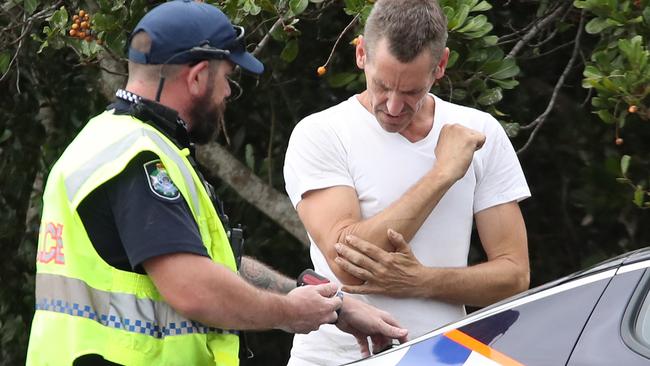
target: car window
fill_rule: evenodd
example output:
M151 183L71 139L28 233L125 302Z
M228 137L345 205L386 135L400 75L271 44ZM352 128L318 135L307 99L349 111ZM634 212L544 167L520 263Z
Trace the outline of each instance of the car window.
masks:
M621 329L622 337L627 345L636 352L646 357L650 357L650 271L646 270L640 281L629 303L625 313Z
M650 347L650 297L646 294L646 295L640 310L636 324L636 328L635 330L640 341L646 346Z

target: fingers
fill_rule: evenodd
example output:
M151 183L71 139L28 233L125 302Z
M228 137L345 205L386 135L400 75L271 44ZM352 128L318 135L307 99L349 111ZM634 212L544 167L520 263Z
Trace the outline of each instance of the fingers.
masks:
M372 348L373 354L377 354L391 348L392 344L392 340L390 338L380 335L373 335L369 338L371 338L373 347Z
M334 283L324 283L326 284L322 284L314 286L316 290L321 296L326 297L333 297L336 293L338 289L338 286Z
M364 358L370 356L370 352L369 343L366 335L355 335L356 340L360 348L361 353Z
M400 252L409 251L410 249L409 245L405 240L402 234L401 234L397 232L392 229L388 229L387 235L388 235L389 240L395 249L396 252Z
M367 284L359 285L344 285L341 290L347 293L358 294L374 294L381 293L382 289L381 288L365 283Z
M391 339L397 339L401 343L405 343L408 339L408 330L400 327L399 325L393 318L386 314L387 315L382 317L384 321L380 323L380 333L384 336Z
M379 247L367 241L357 237L353 235L347 235L345 239L346 243L350 246L354 248L359 252L364 254L371 259L375 261L381 261L382 257L386 252Z
M378 268L376 260L369 256L365 253L360 250L356 250L359 248L354 245L360 244L353 239L349 244L353 244L349 247L345 245L338 243L335 246L336 251L340 257L354 265L368 272L372 273L376 273Z
M367 281L373 277L372 273L364 268L358 266L352 263L345 258L341 257L336 257L335 262L340 268L349 273L360 280Z

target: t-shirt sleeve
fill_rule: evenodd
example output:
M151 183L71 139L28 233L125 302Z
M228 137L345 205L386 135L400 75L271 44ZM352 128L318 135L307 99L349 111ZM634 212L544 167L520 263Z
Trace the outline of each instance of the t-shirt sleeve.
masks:
M301 201L302 195L308 191L341 185L354 186L347 165L347 154L340 136L334 130L324 119L326 114L320 113L311 116L299 123L292 133L286 153L284 167L284 174L286 189L294 207Z
M518 202L530 196L530 191L515 151L504 130L497 121L490 117L491 121L486 132L486 141L482 149L478 151L479 156L477 170L477 184L475 190L474 213L501 204L514 201Z
M148 259L161 255L181 252L209 256L201 239L198 227L186 202L167 174L164 167L156 155L150 152L140 154L129 163L124 171L107 183L107 193L119 235L130 263L134 269Z

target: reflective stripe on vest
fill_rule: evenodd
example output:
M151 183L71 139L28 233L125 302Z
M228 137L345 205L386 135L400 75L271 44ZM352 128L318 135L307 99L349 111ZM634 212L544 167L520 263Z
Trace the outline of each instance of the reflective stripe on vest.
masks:
M165 302L143 298L139 298L132 294L116 293L94 289L81 280L59 275L39 273L36 277L36 310L52 311L94 320L105 326L131 332L143 334L158 338L169 336L198 333L199 334L215 333L220 334L239 334L234 330L224 330L207 326L195 321L190 320L180 315Z
M83 185L93 173L101 169L106 164L118 158L121 154L125 152L140 138L144 135L150 138L167 156L171 158L181 171L187 186L189 190L191 202L197 215L201 215L198 194L191 173L181 158L159 135L146 129L142 129L133 132L127 135L121 140L107 147L93 157L94 158L86 162L78 169L65 179L65 184L69 201L73 202L73 199Z

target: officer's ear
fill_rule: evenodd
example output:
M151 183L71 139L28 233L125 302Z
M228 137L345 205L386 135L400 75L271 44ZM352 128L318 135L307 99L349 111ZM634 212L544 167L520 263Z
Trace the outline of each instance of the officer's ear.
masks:
M189 94L194 97L198 97L203 95L209 86L209 61L205 60L196 63L187 65L189 69L185 75L185 78L184 78Z

